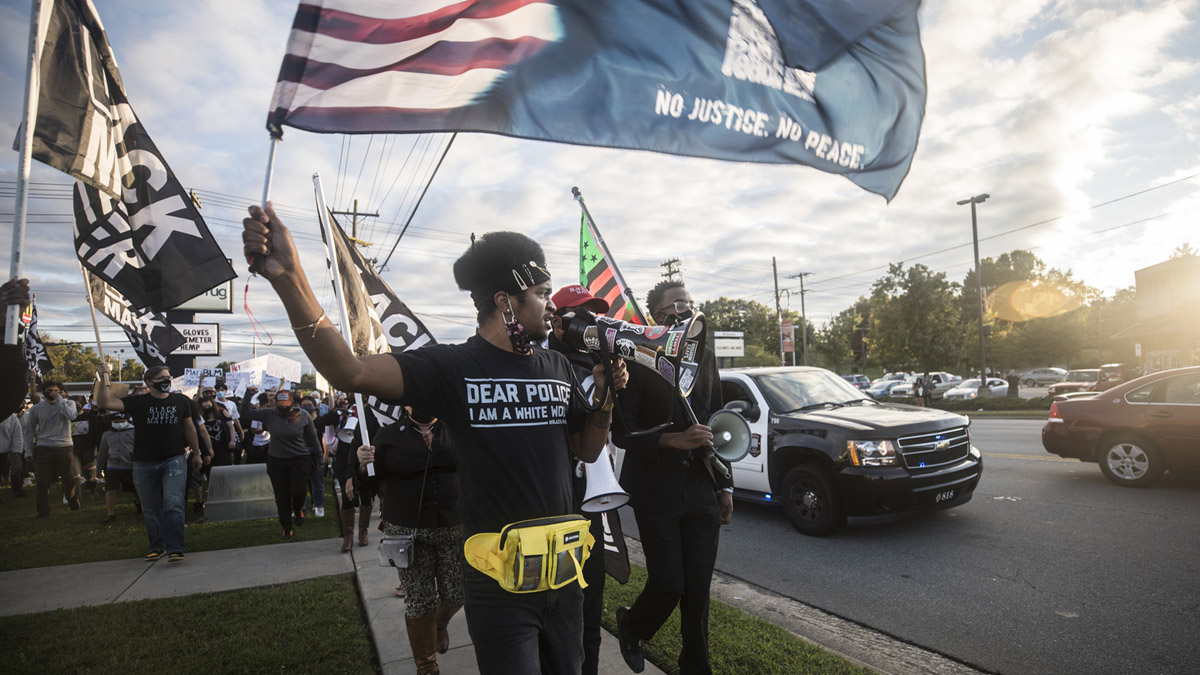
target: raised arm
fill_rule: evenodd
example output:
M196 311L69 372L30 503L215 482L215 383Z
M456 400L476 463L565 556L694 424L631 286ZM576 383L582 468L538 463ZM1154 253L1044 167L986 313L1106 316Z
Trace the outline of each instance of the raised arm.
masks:
M244 252L248 259L253 255L262 255L261 273L272 285L287 312L298 342L314 366L335 389L372 394L386 398L397 399L402 397L404 390L401 367L393 358L385 354L356 356L321 308L299 262L296 248L289 231L268 204L265 212L256 205L249 208L250 217L243 220L243 234Z
M97 405L104 409L119 412L124 412L125 408L123 402L118 398L111 396L109 389L109 376L111 369L110 363L101 363L97 370L99 381L96 388L96 401Z

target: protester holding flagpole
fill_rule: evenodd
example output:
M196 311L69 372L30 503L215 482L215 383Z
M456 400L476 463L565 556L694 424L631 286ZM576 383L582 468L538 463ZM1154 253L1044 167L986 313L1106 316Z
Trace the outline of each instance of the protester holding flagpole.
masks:
M584 461L594 461L606 445L613 402L611 395L589 412L588 403L572 391L570 366L563 355L531 347L548 335L552 287L541 247L524 235L506 231L482 235L453 265L458 286L470 292L477 311L478 333L462 345L433 345L400 353L356 356L326 316L305 276L289 232L269 205L265 211L254 205L243 223L244 254L263 256L262 273L282 300L302 349L333 388L402 401L445 421L455 450L461 485L461 517L464 536L494 536L508 525L532 519L569 516L573 510L568 449ZM582 591L573 575L553 589L537 584L531 593L511 593L478 558L467 558L473 566L464 568L464 591L467 619L481 674L531 673L541 668L550 673L578 674L582 660ZM623 362L612 362L613 388L623 387L628 377ZM598 391L606 391L604 367L594 369Z

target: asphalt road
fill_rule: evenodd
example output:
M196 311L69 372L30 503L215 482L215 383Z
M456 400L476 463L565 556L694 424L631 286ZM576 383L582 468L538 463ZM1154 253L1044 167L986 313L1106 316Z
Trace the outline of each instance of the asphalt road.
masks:
M829 538L810 538L797 533L776 508L737 501L733 525L722 528L718 570L984 670L1002 673L1104 674L1200 672L1200 507L1200 480L1167 476L1154 489L1126 489L1110 484L1095 465L1059 459L1046 453L1040 446L1041 421L979 418L973 422L973 442L984 454L984 476L972 502L949 511L851 520L847 530ZM621 518L629 534L637 535L631 512Z

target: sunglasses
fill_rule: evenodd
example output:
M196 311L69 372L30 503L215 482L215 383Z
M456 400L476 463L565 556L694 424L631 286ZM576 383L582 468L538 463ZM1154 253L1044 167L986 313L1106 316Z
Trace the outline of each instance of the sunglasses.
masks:
M659 310L654 314L657 316L671 314L682 314L690 310L694 310L696 306L695 301L677 300L670 305Z

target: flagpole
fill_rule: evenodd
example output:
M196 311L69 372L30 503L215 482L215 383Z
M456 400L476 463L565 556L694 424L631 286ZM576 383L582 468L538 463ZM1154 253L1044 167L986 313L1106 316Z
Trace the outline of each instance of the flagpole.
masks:
M87 293L88 305L90 310L100 362L104 362L105 357L99 331L95 307L91 290L91 283L89 274L87 269L80 262L80 266L83 276Z
M598 245L606 256L610 254L609 250L598 228L587 207L581 192L578 187L572 187L572 193L574 197L581 205L584 215L591 227L591 231L595 238ZM646 318L636 300L632 295L628 284L613 260L608 260L609 266L621 289L626 301L634 310L637 315Z
M48 21L48 15L41 0L32 0L29 43L27 52L28 58L23 106L23 125L19 143L19 160L14 213L10 278L20 278L22 271L22 258L25 236L28 200L28 183L31 170L31 148L37 111L40 80L37 67L43 35L43 28ZM5 344L16 344L21 308L16 304L7 306Z
M353 341L345 298L343 290L335 241L319 173L313 173L313 180L319 219L323 232L330 264L330 271L338 305L341 330L344 339L353 353ZM370 445L370 441L366 421L367 412L361 392L354 392L360 430L364 445ZM367 463L367 476L374 476L373 463Z
M270 196L273 179L273 174L277 148L281 139L281 130L278 134L274 130L270 130L271 141L267 166L265 176L261 204L262 209L266 209ZM258 274L260 272L264 257L260 254L250 254L250 263L248 268L252 275ZM246 286L249 287L249 277Z

